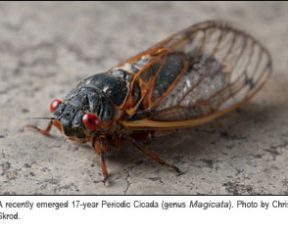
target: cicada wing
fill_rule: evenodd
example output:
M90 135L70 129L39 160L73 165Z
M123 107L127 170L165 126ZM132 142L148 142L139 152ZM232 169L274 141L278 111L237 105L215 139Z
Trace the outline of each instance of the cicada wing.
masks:
M154 83L149 85L150 89L150 96L146 97L146 104L142 109L149 111L149 116L124 121L123 124L126 128L144 128L149 126L149 128L178 128L198 125L204 123L222 115L238 107L246 102L258 91L259 91L271 74L272 66L271 59L268 51L256 40L251 36L241 31L221 22L208 21L191 27L176 34L151 48L151 50L165 50L165 54L160 59L163 66L167 60L167 56L176 56L178 60L182 57L182 71L169 70L174 74L171 81L169 74L166 74L170 79L163 93L159 93L159 89L162 82L165 86L168 82L162 77L160 69L154 77Z

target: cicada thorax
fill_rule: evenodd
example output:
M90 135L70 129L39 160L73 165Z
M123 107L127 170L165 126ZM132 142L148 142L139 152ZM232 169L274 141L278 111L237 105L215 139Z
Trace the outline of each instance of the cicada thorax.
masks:
M170 92L181 77L180 76L186 73L189 67L189 61L183 53L178 52L172 53L167 53L164 49L156 53L144 54L131 63L126 63L111 70L111 74L116 75L120 75L120 73L125 74L125 78L129 85L129 89L127 98L122 108L126 113L130 117L142 111L149 112Z

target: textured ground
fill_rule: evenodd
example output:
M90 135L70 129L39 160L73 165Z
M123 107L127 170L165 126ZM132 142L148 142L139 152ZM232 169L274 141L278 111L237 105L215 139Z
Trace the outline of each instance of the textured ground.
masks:
M287 73L288 55L287 41L288 33L288 3L257 3L119 3L1 3L0 5L0 171L0 194L238 194L288 194L288 77ZM46 138L32 131L24 131L22 126L31 122L27 117L49 115L49 105L52 98L62 97L82 78L88 75L106 70L118 62L146 48L174 32L200 21L213 18L229 20L254 35L266 45L273 55L274 69L273 78L249 105L214 122L196 129L185 130L167 137L157 139L149 145L166 160L173 163L185 171L184 175L178 177L170 170L157 165L129 146L125 146L121 152L111 152L108 162L112 183L110 187L104 187L99 167L99 159L90 147L69 143L55 131L55 138ZM46 121L38 121L39 126L45 126Z

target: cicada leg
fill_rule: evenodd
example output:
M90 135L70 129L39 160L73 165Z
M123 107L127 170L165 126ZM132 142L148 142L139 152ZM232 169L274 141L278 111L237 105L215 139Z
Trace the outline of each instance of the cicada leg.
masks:
M38 127L35 125L27 125L24 127L29 128L35 130L40 133L46 136L50 136L50 132L52 128L52 126L55 126L61 133L62 131L62 127L61 123L57 120L53 119L51 119L48 124L46 128L44 129L42 129Z
M178 174L179 175L183 174L183 173L177 166L170 164L166 162L162 159L156 154L152 151L146 148L140 143L136 141L132 138L130 138L130 140L134 146L147 156L161 165L162 165L166 166L175 170Z
M108 143L105 137L106 136L100 136L96 138L95 138L93 143L92 144L95 150L96 154L98 154L100 156L101 164L102 173L104 178L103 181L105 185L109 177L106 164L106 154L108 150Z
M50 136L50 132L53 125L53 120L50 120L46 128L44 129L42 129L38 127L35 125L26 125L26 129L27 128L33 129L46 136Z

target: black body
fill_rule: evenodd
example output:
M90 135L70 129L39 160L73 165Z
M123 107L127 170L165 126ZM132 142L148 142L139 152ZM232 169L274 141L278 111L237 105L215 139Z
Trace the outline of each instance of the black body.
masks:
M97 118L103 122L112 120L115 113L115 107L121 104L126 97L128 91L126 81L118 77L111 76L107 73L102 73L88 77L80 82L75 89L68 93L64 100L54 112L54 118L60 121L63 126L65 136L74 136L78 138L85 138L85 133L84 135L85 128L82 122L83 115L88 112L91 113L96 114Z

